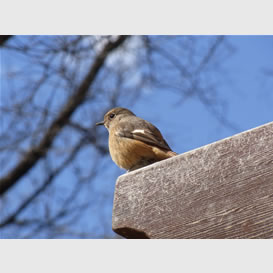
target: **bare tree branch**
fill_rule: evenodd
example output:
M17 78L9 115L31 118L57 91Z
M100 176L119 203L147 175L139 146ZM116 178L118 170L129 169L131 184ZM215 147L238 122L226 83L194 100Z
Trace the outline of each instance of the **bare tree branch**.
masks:
M218 47L222 42L224 40L224 36L223 35L221 36L217 36L214 43L211 46L207 53L204 57L200 63L200 64L195 72L195 74L198 74L212 58L216 51Z
M0 35L0 47L4 45L9 39L13 37L13 35Z
M71 116L77 108L78 106L82 104L92 83L93 83L100 69L104 65L105 60L112 51L117 48L126 40L127 36L120 36L115 42L109 41L104 47L100 54L96 58L84 80L74 94L70 98L57 118L53 121L51 125L48 129L38 146L31 149L17 165L17 166L8 173L5 177L0 180L0 195L2 195L8 190L24 175L43 157L45 156L48 150L51 146L55 138L66 124Z
M0 228L1 228L8 225L13 223L18 215L36 198L41 193L53 182L55 177L71 162L79 151L83 146L84 142L83 138L74 148L67 159L55 170L51 173L44 183L39 187L27 198L22 203L11 215L1 223L0 224Z

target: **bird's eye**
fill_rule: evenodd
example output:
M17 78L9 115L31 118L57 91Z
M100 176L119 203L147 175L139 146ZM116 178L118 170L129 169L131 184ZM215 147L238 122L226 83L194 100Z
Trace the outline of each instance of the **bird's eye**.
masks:
M113 114L110 114L109 118L110 116L110 119L113 119L115 116L115 114L111 113Z

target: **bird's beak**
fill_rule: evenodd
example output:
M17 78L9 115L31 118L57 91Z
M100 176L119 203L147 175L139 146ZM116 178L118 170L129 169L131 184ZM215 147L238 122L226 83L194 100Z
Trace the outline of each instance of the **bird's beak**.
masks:
M102 122L98 122L97 121L96 126L100 125L104 125L104 121L100 121Z

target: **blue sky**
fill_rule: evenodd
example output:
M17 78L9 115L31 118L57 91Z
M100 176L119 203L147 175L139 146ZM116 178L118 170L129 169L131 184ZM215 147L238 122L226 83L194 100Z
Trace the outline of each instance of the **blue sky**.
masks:
M220 92L225 99L228 106L225 114L228 120L235 124L238 130L233 130L223 127L205 108L202 104L193 98L181 106L176 104L178 97L170 92L167 96L165 92L155 94L151 93L145 95L143 100L134 106L133 109L139 115L156 124L164 132L166 137L172 145L173 149L181 153L201 146L240 132L263 124L273 120L273 80L264 76L262 70L273 68L273 36L231 36L227 38L235 48L235 52L230 59L224 63L224 67L227 79L226 84L220 88ZM161 110L167 104L167 108L163 113ZM156 107L148 107L152 103ZM183 131L178 129L183 127Z
M273 69L273 36L228 36L227 38L233 48L234 52L223 64L224 77L219 78L219 93L226 106L223 114L230 123L234 124L234 128L225 127L211 114L203 104L194 97L190 98L182 104L177 103L179 95L167 90L154 91L146 89L134 105L120 105L131 109L137 115L149 121L158 127L173 150L178 153L182 153L266 123L273 120L273 76L268 77L263 74L264 69ZM90 187L90 192L85 192L83 195L94 199L94 206L79 220L78 225L96 227L101 234L99 220L101 216L106 224L106 233L114 235L111 229L111 218L115 181L119 175L125 172L121 170L110 160L110 154L107 158L103 159L104 171ZM58 177L59 184L63 181L69 183L72 174L67 170ZM81 152L87 169L90 158L88 149ZM100 129L106 136L108 130L104 128ZM39 165L33 171L39 173ZM24 192L28 194L28 188L24 188ZM106 204L102 201L106 196ZM16 65L16 59L11 62ZM213 76L218 77L218 73Z

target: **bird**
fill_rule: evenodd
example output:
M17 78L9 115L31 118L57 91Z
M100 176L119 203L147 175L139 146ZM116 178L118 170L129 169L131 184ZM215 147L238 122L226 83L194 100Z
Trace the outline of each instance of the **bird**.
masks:
M96 123L96 126L101 125L105 126L109 133L109 139L108 144L111 157L117 166L126 170L129 172L165 159L173 157L177 155L177 153L173 152L162 135L158 128L151 123L141 118L136 116L133 112L128 109L120 107L116 107L108 111L104 116L104 120Z

